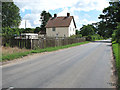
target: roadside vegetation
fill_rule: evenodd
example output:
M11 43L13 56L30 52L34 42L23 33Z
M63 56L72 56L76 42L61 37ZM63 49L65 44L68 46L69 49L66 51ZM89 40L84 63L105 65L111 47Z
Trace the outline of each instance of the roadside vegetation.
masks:
M90 42L87 41L85 42L76 43L72 44L63 46L55 47L51 47L43 49L29 50L25 49L13 48L7 47L9 48L3 47L2 54L2 61L6 61L11 60L18 58L22 58L20 57L26 56L33 53L39 53L46 52L55 51L61 49L67 48L80 45L85 44Z
M79 37L77 36L81 37L85 37L87 41L91 41L100 40L104 39L102 35L101 37L97 32L99 31L97 29L94 25L90 24L92 25L89 24L87 25L83 25L82 29L81 27L80 30L76 30L76 37Z
M21 49L17 47L12 47L14 48L7 46L9 47L2 47L2 55L5 56L10 54L23 52L29 51L29 49L21 48L23 49Z
M120 23L119 23L116 29L116 31L115 29L112 35L112 42L113 52L116 62L116 67L118 75L118 89L120 90Z
M120 90L120 23L118 23L118 24L112 35L112 42L113 52L116 62L116 67L118 75L118 89Z
M112 42L113 52L116 62L116 66L118 77L118 85L117 83L119 90L120 88L120 44L115 42L115 41Z

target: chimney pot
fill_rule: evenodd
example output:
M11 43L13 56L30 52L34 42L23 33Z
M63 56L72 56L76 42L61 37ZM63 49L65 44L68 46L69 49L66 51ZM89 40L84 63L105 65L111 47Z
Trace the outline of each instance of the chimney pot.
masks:
M67 17L70 17L70 13L67 13Z
M54 14L54 17L57 17L57 14Z

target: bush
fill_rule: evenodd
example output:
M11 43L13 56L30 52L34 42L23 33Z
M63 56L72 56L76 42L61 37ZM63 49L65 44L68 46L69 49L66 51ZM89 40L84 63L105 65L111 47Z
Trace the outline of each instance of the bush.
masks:
M34 31L34 33L39 33L41 29L40 27L36 27Z
M95 33L95 27L92 25L88 25L90 24L86 25L84 25L81 29L80 27L80 32L83 36L94 35Z
M118 30L117 28L116 35L116 42L119 43L120 43L120 27Z
M87 41L91 41L100 40L104 38L97 34L93 35L91 35L85 36L85 37Z
M82 34L77 34L79 35L73 35L70 37L75 38L81 38L82 36Z
M84 36L86 39L86 41L92 41L92 40L91 36Z
M114 31L112 35L112 41L115 41L116 37L116 31Z
M20 28L14 28L4 27L6 28L2 28L2 45L7 46L9 46L9 42L10 44L9 40L15 38L13 37L18 36L22 33L27 33L34 32L34 29L29 28L23 29L25 28L18 29Z
M115 42L120 43L120 23L118 23L117 29L113 32L112 37L112 41L117 41Z

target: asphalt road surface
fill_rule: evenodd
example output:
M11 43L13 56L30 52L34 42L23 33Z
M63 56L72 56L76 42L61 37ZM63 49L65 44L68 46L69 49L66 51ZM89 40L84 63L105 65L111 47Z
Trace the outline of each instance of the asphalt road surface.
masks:
M104 41L99 41L93 42L86 44L70 48L60 50L44 54L40 54L39 56L32 58L28 60L21 61L20 63L15 63L8 65L3 66L2 70L3 74L2 72L3 77L2 78L3 88L7 88L11 86L15 88L109 88L113 87L109 84L108 83L112 82L111 76L112 74L111 65L112 56L112 52L110 40L102 40Z

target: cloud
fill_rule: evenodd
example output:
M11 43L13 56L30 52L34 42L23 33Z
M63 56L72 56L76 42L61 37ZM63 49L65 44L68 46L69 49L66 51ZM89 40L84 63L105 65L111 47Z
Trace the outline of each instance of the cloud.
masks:
M20 24L19 28L25 28L25 21L26 21L26 28L33 28L35 27L31 26L31 24L29 20L26 20L23 19L21 22L21 26Z
M78 10L82 11L80 10L84 11L97 10L101 10L109 5L108 1L106 0L49 0L51 1L47 0L14 0L15 3L24 13L25 9L31 9L33 13L34 12L35 14L35 12L37 13L43 10L48 10L46 11L50 10L54 10L60 8L72 7L71 10Z
M83 21L82 19L80 23L84 25L95 23L98 21L92 21L94 20L88 21L87 19L83 19Z
M49 11L47 10L54 10L59 8L70 7L76 4L77 1L80 1L78 0L20 0L22 1L18 0L14 0L15 3L24 13L25 9L31 9L33 13L34 12L38 13L40 11L45 10Z
M29 23L32 24L28 26L33 27L40 26L41 23L39 22L40 14L43 10L49 11L50 10L55 10L61 8L63 9L63 11L58 13L58 16L66 16L67 11L68 12L72 13L70 14L73 15L75 18L76 23L79 23L80 19L79 16L75 14L75 11L85 11L87 12L92 10L96 10L101 11L106 7L109 5L108 0L14 0L15 4L20 8L22 14L23 12L24 14L25 10L31 10L31 14L26 14L23 18L22 16L23 20L29 20ZM83 24L86 22L92 22L84 19L81 21L85 22ZM88 16L90 19L90 16L88 15L85 16L87 17ZM21 25L22 27L22 23L21 21Z
M92 20L82 19L80 20L79 20L75 23L77 23L77 29L79 29L84 25L86 25L98 22L99 21Z
M28 28L32 28L39 27L41 23L40 20L40 14L26 14L23 18L22 22L21 23L20 28L24 28L25 26L25 19L26 21L26 27Z
M71 11L72 10L68 8L64 8L63 11L62 10L59 14L58 12L58 16L66 16L68 11L70 14L71 12L72 17L73 15L78 29L82 27L82 25L92 24L93 23L97 22L99 21L92 20L88 20L85 18L90 18L91 16L87 14L85 14L81 17L83 18L79 18L82 16L80 15L76 15L75 12Z
M81 0L75 4L71 9L73 12L75 10L80 11L84 11L97 10L101 11L110 4L109 3L107 0Z

